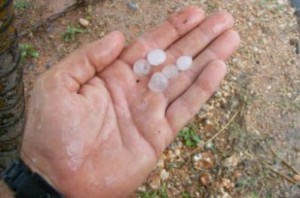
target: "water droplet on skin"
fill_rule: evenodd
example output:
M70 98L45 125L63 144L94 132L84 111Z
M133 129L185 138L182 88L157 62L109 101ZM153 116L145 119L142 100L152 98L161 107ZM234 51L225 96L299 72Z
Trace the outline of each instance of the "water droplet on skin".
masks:
M154 66L158 66L165 62L166 60L166 54L163 50L159 49L155 49L155 50L150 51L147 56L147 58L150 64Z
M134 65L133 68L134 73L141 76L145 76L148 75L151 69L151 65L150 64L147 60L143 59L138 60Z
M158 73L154 73L150 80L148 84L148 86L151 91L158 92L162 92L168 87L169 83L169 81L167 77L163 74L160 72L156 72Z
M179 75L179 71L177 67L174 65L169 65L165 67L162 71L162 72L166 77L170 79L175 77Z
M193 64L193 60L192 57L188 56L182 56L178 58L176 64L178 69L182 71L188 70L192 65Z

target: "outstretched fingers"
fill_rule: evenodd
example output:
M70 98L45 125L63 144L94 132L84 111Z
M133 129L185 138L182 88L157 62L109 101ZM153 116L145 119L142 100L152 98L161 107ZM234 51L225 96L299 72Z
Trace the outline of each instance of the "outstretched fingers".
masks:
M188 70L183 72L174 80L172 79L167 91L166 90L165 95L169 102L171 102L179 96L197 79L199 75L207 64L212 61L218 59L223 61L230 57L238 48L240 42L240 38L238 33L231 29L226 31L217 38L200 53L194 60L193 66Z
M175 135L179 130L187 124L190 119L192 119L195 114L199 111L201 107L212 95L216 91L220 84L226 73L226 67L225 63L219 60L215 60L206 66L201 74L195 82L179 97L172 103L171 103L167 109L166 114L167 119Z
M182 36L186 34L192 30L200 24L205 18L205 14L203 10L197 7L188 7L181 11L174 14L166 21L161 25L149 32L144 34L139 38L132 44L128 46L122 54L121 59L131 65L136 61L147 54L149 50L157 48L164 49L168 48L172 44Z

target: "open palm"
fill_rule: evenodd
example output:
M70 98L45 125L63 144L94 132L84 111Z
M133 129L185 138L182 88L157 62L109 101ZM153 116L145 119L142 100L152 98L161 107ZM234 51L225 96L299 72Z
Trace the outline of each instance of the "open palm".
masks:
M239 35L232 30L233 22L232 16L224 12L218 13L211 17L206 19L202 10L198 8L188 8L183 11L175 14L166 22L150 32L145 34L132 44L124 49L124 36L119 32L113 32L101 40L83 47L70 55L40 77L36 83L32 96L25 132L21 154L23 159L32 169L40 174L60 192L67 197L121 197L128 196L147 176L153 168L159 156L180 130L193 116L218 87L226 72L226 65L221 61L229 57L236 49L239 43ZM139 77L133 73L132 68L133 63L144 56L152 49L164 49L168 55L167 63L175 63L177 56L188 55L195 57L193 67L188 71L180 73L178 77L171 79L168 89L162 93L152 92L146 87L150 77ZM163 66L153 69L152 73L161 70Z

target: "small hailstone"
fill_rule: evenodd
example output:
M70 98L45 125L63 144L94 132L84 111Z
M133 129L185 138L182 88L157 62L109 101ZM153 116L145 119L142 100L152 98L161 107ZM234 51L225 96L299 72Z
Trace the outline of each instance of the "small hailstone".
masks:
M150 64L154 66L158 66L165 62L166 60L166 54L163 50L159 49L155 49L155 50L150 51L147 56L147 58Z
M175 77L179 75L179 73L178 68L174 65L170 65L166 66L165 68L163 68L162 72L166 77L170 79Z
M182 56L178 58L176 64L178 69L184 71L189 69L192 65L193 61L192 57L188 56Z
M144 59L141 59L139 60L134 64L133 69L134 73L136 73L138 75L144 76L148 74L149 74L150 70L151 70L151 66L148 61Z
M169 81L167 77L163 74L159 72L155 72L157 73L154 73L150 80L148 84L148 86L151 91L158 92L162 92L168 87Z

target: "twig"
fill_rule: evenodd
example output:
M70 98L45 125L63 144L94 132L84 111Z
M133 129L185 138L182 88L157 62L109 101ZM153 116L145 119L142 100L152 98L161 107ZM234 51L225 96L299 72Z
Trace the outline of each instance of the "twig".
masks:
M217 137L225 130L227 129L236 118L239 113L241 112L242 108L242 106L230 119L222 129L218 131L215 135L205 142L202 147L194 149L191 153L190 153L185 157L189 157L200 149L201 149L207 144L212 141Z
M211 142L217 137L225 130L228 128L235 119L240 112L242 108L240 108L231 118L225 126L215 134L215 135L205 142L204 146L210 142Z
M289 168L296 174L300 175L300 172L286 161L279 156L273 149L272 146L270 149L273 154L285 165Z
M291 178L285 175L274 169L274 168L267 164L265 164L267 168L271 170L273 172L282 177L288 181L298 186L300 186L300 184L295 181Z

